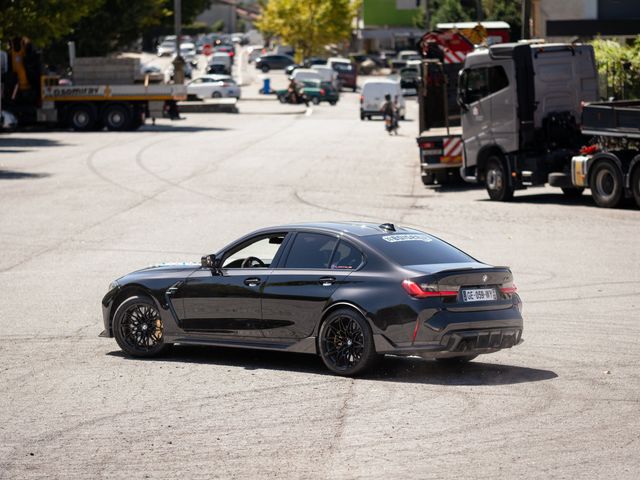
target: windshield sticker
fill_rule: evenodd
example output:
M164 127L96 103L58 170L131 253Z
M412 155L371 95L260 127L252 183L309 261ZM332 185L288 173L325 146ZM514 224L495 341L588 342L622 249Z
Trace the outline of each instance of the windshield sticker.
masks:
M407 241L413 241L432 242L432 238L426 235L422 234L398 234L396 235L388 235L381 237L386 241L391 243Z

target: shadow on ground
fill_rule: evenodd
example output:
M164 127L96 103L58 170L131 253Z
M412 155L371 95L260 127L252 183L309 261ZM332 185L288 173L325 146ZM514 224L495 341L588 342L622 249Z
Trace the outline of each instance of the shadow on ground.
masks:
M51 175L44 173L34 173L18 171L0 169L0 180L11 180L28 179L32 179L45 178ZM0 152L2 151L0 148Z
M482 356L472 362L458 366L448 366L433 360L411 357L385 356L369 373L360 378L367 380L457 386L503 385L534 382L552 379L558 377L553 371L484 362L484 358L491 360L488 356ZM174 346L170 353L157 359L134 359L126 356L120 351L110 352L106 355L120 357L129 361L151 361L205 364L239 367L249 370L265 370L288 371L322 375L332 375L326 368L319 356L281 352L198 346Z
M56 140L42 138L22 137L0 137L0 153L15 153L25 151L15 149L32 148L38 148L59 146L63 146L64 144Z
M182 133L189 132L212 131L226 131L231 129L223 127L210 127L190 126L186 126L172 123L170 124L155 124L157 125L146 124L139 129L140 132L169 132Z

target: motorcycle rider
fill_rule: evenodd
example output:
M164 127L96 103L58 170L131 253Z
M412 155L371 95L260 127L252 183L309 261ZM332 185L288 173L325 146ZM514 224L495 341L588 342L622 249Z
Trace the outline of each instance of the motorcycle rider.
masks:
M385 127L390 136L394 130L397 135L397 122L395 118L396 116L396 107L392 101L390 94L385 94L385 102L382 107L381 110L384 116Z
M295 104L304 102L307 107L309 106L308 100L302 91L300 85L292 78L289 83L288 90L289 102Z

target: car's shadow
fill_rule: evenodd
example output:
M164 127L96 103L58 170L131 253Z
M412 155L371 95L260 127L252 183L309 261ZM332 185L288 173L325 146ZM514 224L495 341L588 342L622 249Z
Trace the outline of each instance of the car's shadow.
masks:
M456 386L469 385L505 385L549 380L558 377L554 371L517 366L489 363L490 356L481 357L469 363L457 366L448 366L436 361L413 357L400 357L386 355L370 372L360 377L367 380ZM206 364L240 367L249 370L283 370L321 375L333 375L326 368L319 356L294 353L201 346L174 346L171 352L156 360L166 362ZM126 356L120 351L112 351L107 354L132 361L155 361L155 360L135 359Z

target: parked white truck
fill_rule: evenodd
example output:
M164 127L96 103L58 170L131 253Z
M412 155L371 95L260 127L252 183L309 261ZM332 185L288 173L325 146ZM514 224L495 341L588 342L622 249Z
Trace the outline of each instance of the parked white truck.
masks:
M582 194L585 185L572 183L572 160L589 141L589 137L582 134L580 124L584 103L598 100L598 82L593 50L590 45L518 43L507 43L479 49L467 55L458 83L458 100L460 105L464 156L462 174L465 180L484 184L492 200L509 201L516 190L547 183L561 188L566 195L573 196Z

